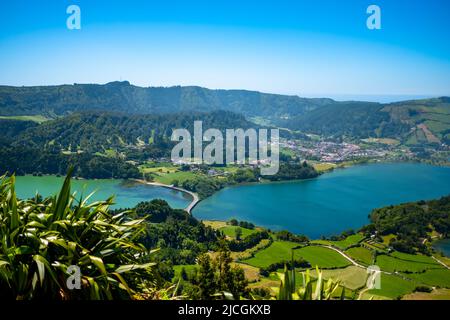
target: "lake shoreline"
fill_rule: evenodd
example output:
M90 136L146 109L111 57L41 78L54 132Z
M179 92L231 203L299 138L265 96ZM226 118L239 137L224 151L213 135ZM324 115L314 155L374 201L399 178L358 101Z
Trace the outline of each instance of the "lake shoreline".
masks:
M182 188L173 186L174 185L169 185L157 182L151 182L143 180L137 179L131 179L131 181L133 181L144 184L153 186L166 188L184 193L189 195L192 197L192 201L190 203L184 210L188 212L188 213L192 215L192 211L197 204L201 201L197 194L195 193Z
M429 200L447 195L450 191L445 181L448 174L448 167L437 166L416 162L385 162L367 163L337 168L349 170L331 170L316 178L299 180L268 181L244 183L227 186L207 198L203 199L199 206L192 212L195 217L202 220L211 220L226 221L232 218L248 221L275 230L288 230L294 233L305 234L313 238L335 235L349 228L357 229L366 224L368 215L374 209L386 206L422 200ZM430 191L412 187L425 183L432 183ZM324 199L325 193L331 196ZM332 221L336 221L334 228ZM443 169L445 174L441 176ZM341 223L341 228L337 227Z

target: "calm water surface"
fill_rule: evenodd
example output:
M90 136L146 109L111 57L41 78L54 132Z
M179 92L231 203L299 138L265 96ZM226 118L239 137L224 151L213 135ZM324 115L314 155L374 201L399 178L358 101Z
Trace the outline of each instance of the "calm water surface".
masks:
M420 164L398 163L394 164L376 164L357 166L345 169L339 169L323 175L316 179L305 181L284 183L248 185L226 188L200 203L193 211L194 216L201 219L207 219L228 220L233 217L242 220L247 220L275 230L286 229L296 233L301 233L313 238L317 238L323 235L337 234L350 228L357 229L368 222L368 216L372 209L389 205L412 201L431 199L450 194L450 168L432 166Z
M445 239L437 241L433 244L433 246L437 251L439 251L443 252L445 256L450 257L450 239Z
M112 195L114 195L116 204L114 208L123 208L134 207L138 202L145 201L149 201L153 199L165 199L173 208L185 208L190 203L191 199L189 195L176 191L165 188L146 185L121 180L103 179L97 180L72 180L72 190L77 192L77 196L83 195L88 196L92 191L96 191L91 200L105 200ZM64 178L52 176L35 177L33 176L21 176L16 178L16 189L17 193L20 198L29 198L34 196L38 192L45 196L55 195L61 188Z

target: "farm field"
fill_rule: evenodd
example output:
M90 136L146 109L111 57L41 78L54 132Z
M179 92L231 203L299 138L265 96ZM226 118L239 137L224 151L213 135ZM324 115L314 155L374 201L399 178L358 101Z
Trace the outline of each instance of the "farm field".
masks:
M352 258L366 265L372 265L373 263L373 251L363 247L355 247L348 249L344 252L347 254Z
M237 226L228 226L218 229L225 234L227 236L231 238L235 238L236 234L236 229L240 229L242 230L242 234L241 238L245 238L251 234L258 232L255 230L249 229Z
M302 258L309 262L312 267L318 267L323 269L340 268L350 265L350 262L337 252L327 248L316 246L309 246L294 250L294 258ZM282 261L291 259L291 250L296 247L300 247L298 243L282 241L275 241L272 245L265 249L258 251L253 258L251 258L243 261L246 263L261 268L267 267L271 264Z
M298 243L285 241L274 241L270 246L264 249L257 252L254 257L243 261L245 263L256 267L263 268L267 267L272 264L278 262L283 261L287 261L291 259L291 250L296 247L300 247ZM299 258L298 251L299 250L295 250L294 257Z
M323 275L326 280L330 279L338 280L345 287L352 290L355 290L365 286L367 277L367 273L366 270L355 266L350 266L342 269L328 270L322 270ZM316 277L317 275L315 270L312 269L311 276Z
M421 273L417 273L405 274L406 277L416 280L416 281L429 286L437 286L441 287L450 288L450 270L442 268L438 269L430 269L425 272Z
M370 295L380 296L392 299L396 299L401 296L413 292L417 285L412 281L405 280L399 277L394 275L390 275L382 273L381 276L381 289L373 289L368 291L367 293L369 297L365 296L365 298L370 298Z
M417 255L413 255L396 252L390 255L381 255L377 256L376 263L383 271L392 272L421 272L430 269L443 268L440 264L429 257Z
M326 248L317 246L308 246L295 251L295 255L303 258L310 263L312 267L318 267L323 269L332 268L338 268L345 267L351 264L348 260L337 252L331 249Z
M404 300L450 300L450 290L448 289L435 289L430 293L417 292L410 294L406 295L401 299Z
M176 171L178 172L162 173L156 173L154 179L157 182L170 185L174 183L175 179L176 180L181 183L185 181L196 177L195 173L190 172Z
M334 246L341 249L345 249L349 247L357 244L363 240L364 236L361 234L354 234L356 235L351 235L346 238L343 240L336 241L326 240L315 240L311 241L311 243Z
M357 244L364 239L364 236L361 234L354 234L356 235L351 235L346 238L346 239L338 241L330 241L331 244L342 249L344 249Z

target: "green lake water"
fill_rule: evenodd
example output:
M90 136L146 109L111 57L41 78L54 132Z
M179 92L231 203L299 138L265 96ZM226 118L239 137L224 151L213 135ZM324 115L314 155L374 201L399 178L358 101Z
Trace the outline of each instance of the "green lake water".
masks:
M372 209L389 205L412 201L433 199L450 193L450 168L408 163L397 163L393 164L376 164L356 166L349 168L336 170L311 180L283 183L243 185L224 189L198 204L193 211L194 216L201 219L226 220L233 218L250 221L258 225L276 230L285 229L314 238L336 234L351 228L356 229L369 222L368 216Z
M145 201L149 201L153 199L165 199L173 208L185 208L191 202L191 197L184 193L161 187L150 186L132 182L127 182L120 180L104 179L106 180L72 180L72 191L77 191L77 198L81 195L88 196L92 191L96 191L91 200L105 200L112 195L116 196L114 208L125 208L134 207L138 202ZM50 176L34 177L36 176L20 176L16 178L16 190L19 198L29 198L34 196L38 192L44 196L48 196L56 194L61 188L64 178L60 177Z

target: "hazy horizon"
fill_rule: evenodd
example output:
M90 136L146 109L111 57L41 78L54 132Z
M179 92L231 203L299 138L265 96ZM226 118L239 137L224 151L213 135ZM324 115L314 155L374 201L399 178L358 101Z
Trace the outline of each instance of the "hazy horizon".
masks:
M363 101L367 102L390 103L412 100L418 100L423 99L444 97L450 96L450 94L436 95L418 94L414 95L396 94L355 94L349 93L345 94L324 93L314 94L306 93L288 94L276 92L271 92L241 88L214 88L197 85L180 85L160 86L156 85L146 86L142 86L134 84L130 81L126 80L115 80L104 83L72 83L50 84L43 84L26 86L24 85L18 85L0 84L0 86L23 87L50 86L75 85L104 85L115 82L128 82L132 86L144 88L154 88L189 87L199 87L211 90L228 90L232 91L234 90L253 91L268 94L288 95L297 96L301 98L328 98L337 101Z

